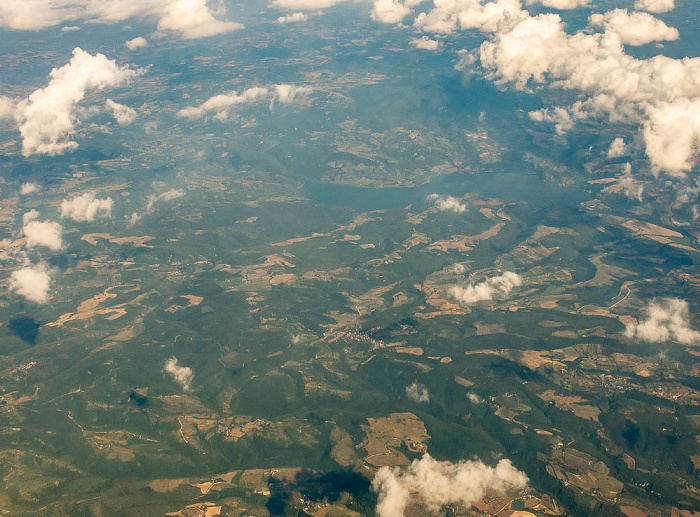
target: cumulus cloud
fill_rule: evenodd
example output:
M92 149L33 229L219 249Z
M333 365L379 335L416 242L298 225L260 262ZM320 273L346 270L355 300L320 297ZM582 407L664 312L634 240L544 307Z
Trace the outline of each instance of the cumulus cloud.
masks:
M24 267L12 273L9 282L9 289L30 301L42 304L48 302L50 288L51 278L48 270L45 265L42 264L31 267Z
M301 12L297 12L292 14L287 15L277 18L277 22L280 24L295 23L307 21L309 17L305 14Z
M527 0L527 5L530 5L538 3L546 7L562 10L573 9L589 6L590 0Z
M675 5L675 0L636 0L634 7L635 9L644 10L651 12L658 13L662 13L670 11L674 9Z
M486 36L478 51L478 55L487 77L501 84L509 83L526 90L545 85L576 92L580 98L572 108L556 108L530 114L540 120L557 124L557 131L562 134L578 120L607 117L611 122L633 124L640 128L652 169L682 177L697 164L700 147L700 58L675 59L660 55L647 59L638 59L625 53L625 45L677 38L677 31L645 13L631 13L621 9L594 16L590 26L575 32L568 31L559 13L543 13L532 17L520 0L435 0L432 8L419 14L414 21L415 28L434 34L449 34L459 30L479 29ZM669 7L668 2L639 1L637 7L660 10ZM584 1L547 0L540 3L552 6L580 6ZM474 59L476 53L462 52L457 69L465 69ZM678 136L673 128L680 128Z
M646 318L635 325L627 325L625 332L626 337L648 342L663 342L671 339L686 345L700 344L700 332L692 329L690 323L689 304L684 300L673 298L667 298L662 300L650 302L644 311Z
M681 98L671 102L659 103L647 106L646 113L648 118L643 122L643 134L646 145L646 153L650 160L656 167L678 175L683 175L684 171L689 171L696 165L698 151L700 147L700 98L688 99ZM700 85L700 72L693 78L687 78ZM700 59L697 59L696 65L700 71Z
M51 71L48 86L34 91L27 99L17 102L13 115L18 125L22 138L22 154L27 157L36 154L57 155L76 148L78 144L71 139L78 121L77 106L89 92L108 90L121 85L143 72L118 66L114 60L110 60L100 53L92 55L76 47L69 63Z
M111 198L97 199L94 193L87 192L69 200L67 199L62 202L60 209L61 217L70 218L76 221L82 221L91 222L98 218L111 218L114 202Z
M374 0L371 15L372 19L377 22L395 24L400 23L407 16L412 13L412 9L407 5L398 0Z
M255 87L245 90L241 93L234 92L227 94L220 94L212 97L200 105L195 107L188 107L183 109L178 112L178 117L189 118L200 118L210 112L214 112L215 118L223 119L228 116L228 110L237 106L252 104L263 101L269 101L271 108L276 100L284 104L292 103L297 97L305 95L311 92L311 88L297 86L289 84L279 84L271 88L259 87Z
M559 88L575 90L589 97L578 106L581 111L587 111L593 116L608 115L611 121L633 123L642 127L648 157L654 167L681 176L697 162L697 142L700 138L700 58L672 59L661 55L648 59L637 59L626 54L619 34L577 32L570 35L558 14L546 13L534 17L511 10L508 15L502 12L499 23L492 22L479 28L485 31L495 30L491 38L480 46L481 63L489 72L489 77L503 83L512 83L521 88L552 81ZM682 128L678 136L674 128Z
M490 278L476 285L472 285L465 287L453 286L447 292L461 303L472 304L482 301L488 301L493 300L495 296L503 297L507 297L514 287L522 285L522 279L518 274L511 272L504 272L502 275Z
M530 16L522 8L520 0L497 0L483 4L478 0L467 0L455 1L447 0L439 1L434 2L434 8L427 12L420 13L414 21L414 26L429 32L447 34L459 29L478 29L490 32L496 32L514 24L519 20Z
M425 385L414 382L410 386L406 387L406 394L408 398L418 403L429 403L430 399L428 390Z
M124 105L117 103L110 99L107 99L105 105L107 109L111 110L115 119L119 125L129 125L136 119L137 115L136 111L134 109Z
M25 236L27 247L43 246L53 250L58 250L62 248L62 228L59 223L47 221L38 221L39 214L36 210L32 210L24 214L23 219L23 232Z
M627 147L625 142L623 138L618 137L613 140L610 146L607 153L608 158L618 158L627 155Z
M490 467L479 461L464 461L457 463L436 460L426 453L421 459L417 459L404 471L397 468L382 467L376 474L372 484L372 489L379 494L376 510L378 517L402 517L411 496L417 497L431 512L436 512L446 504L462 503L468 508L490 491L503 492L510 489L522 489L527 485L528 479L526 475L515 468L509 460L502 460L494 467Z
M216 18L205 0L19 0L3 0L0 4L0 27L18 30L40 30L68 21L83 20L96 21L102 23L112 23L126 20L132 17L146 18L151 17L159 19L158 26L159 31L170 30L178 32L186 39L198 38L227 33L242 27L239 23L223 21ZM219 8L216 14L223 10Z
M190 391L192 382L194 378L194 373L192 369L188 367L179 366L177 357L172 357L166 361L164 367L164 371L172 376L173 379L181 386L184 391Z
M241 24L234 22L228 22L217 20L206 5L206 0L175 0L167 3L158 24L158 30L170 30L180 32L185 39L194 39L223 34L243 28Z
M79 5L69 1L31 0L3 0L0 4L0 27L18 30L38 30L57 25L67 20L73 20L79 17L80 9Z
M283 9L304 9L308 10L315 9L322 9L331 7L347 0L274 0L271 2L271 6Z
M154 204L158 202L168 202L185 196L185 191L177 189L172 189L167 191L160 194L155 194L149 195L147 199L146 212L151 213L153 210Z
M437 209L444 212L451 211L457 213L464 213L467 209L466 205L463 202L456 198L451 196L442 196L434 193L429 195L428 198L429 201L433 202Z
M125 45L128 49L133 51L148 46L148 41L143 37L137 37L132 39L125 42Z
M638 46L657 41L674 41L679 39L679 33L677 29L668 26L662 21L647 13L637 12L630 13L625 9L616 9L603 14L597 13L590 16L589 21L591 26L603 28L606 34L613 34L619 37L623 44Z
M23 195L28 195L34 193L38 190L38 186L35 184L30 182L26 182L21 185L20 190L20 194Z
M409 43L418 49L431 50L437 50L439 47L439 41L431 39L425 35L420 38L415 38L410 40Z

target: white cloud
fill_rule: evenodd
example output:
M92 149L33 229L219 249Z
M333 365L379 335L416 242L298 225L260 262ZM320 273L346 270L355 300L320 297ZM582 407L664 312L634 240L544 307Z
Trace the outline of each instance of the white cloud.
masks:
M49 84L45 87L34 91L28 98L17 103L13 113L22 137L22 154L26 156L37 154L56 155L76 148L78 144L71 140L77 120L77 104L85 98L87 92L106 90L119 86L142 73L142 71L121 67L101 54L92 55L76 47L69 63L61 68L56 68L51 71Z
M84 20L105 23L111 23L123 21L133 17L146 18L159 18L158 29L178 31L185 39L198 38L227 33L242 27L239 23L217 20L205 0L26 0L3 0L0 4L0 27L18 30L41 30L68 21ZM223 10L219 8L215 14L219 14Z
M563 10L575 9L588 6L591 0L527 0L527 5L538 3L546 7Z
M394 24L401 23L405 17L412 13L412 9L398 0L374 0L371 15L372 19L377 22Z
M12 273L9 282L9 289L31 301L42 304L48 302L51 279L49 272L45 266L40 264L32 267L24 267Z
M644 185L634 179L631 173L632 168L630 162L624 165L624 174L619 177L619 184L622 188L622 193L629 198L641 202L644 189Z
M462 503L468 508L475 502L483 498L486 493L491 491L504 492L509 489L522 489L527 485L528 479L526 475L515 468L509 460L502 460L494 467L490 467L479 461L465 461L457 463L436 460L426 453L420 460L415 460L404 472L397 468L382 467L376 474L372 484L372 489L379 493L376 511L378 517L402 517L412 495L417 498L432 512L437 512L443 505L453 503Z
M322 9L334 6L347 0L272 0L271 6L283 9L304 9L308 10L315 9Z
M111 198L97 199L93 192L87 192L69 200L67 199L62 202L60 209L61 216L70 218L76 221L84 221L91 222L98 218L110 218L114 202Z
M473 304L482 301L491 301L495 296L507 297L514 287L522 285L522 279L518 274L511 272L504 272L502 275L490 278L479 284L472 286L463 287L455 286L451 287L448 291L449 294L460 302L467 304Z
M18 30L39 30L62 23L63 21L76 19L81 11L80 2L40 0L3 0L0 4L0 27Z
M626 337L648 342L663 342L672 339L682 344L689 345L700 344L700 332L694 330L690 327L689 306L685 300L674 298L669 298L659 301L650 302L645 309L646 318L635 325L628 325L625 331Z
M559 88L575 90L589 97L578 106L596 116L608 115L611 121L633 123L642 126L648 155L653 167L663 170L671 174L682 175L696 163L700 133L700 58L672 59L661 55L640 60L626 54L619 35L581 32L569 35L559 15L548 13L533 17L511 13L493 26L498 30L489 41L485 41L480 48L481 63L490 72L489 76L501 83L510 82L521 88L549 82ZM677 139L674 127L681 128Z
M275 95L272 100L277 100L283 104L290 104L298 97L307 95L311 93L312 89L308 87L302 87L290 84L279 84L275 86Z
M241 24L234 22L226 22L218 20L214 17L206 4L206 0L175 0L168 3L158 24L158 30L171 30L180 32L185 39L194 39L223 34L243 28Z
M663 170L680 175L685 171L689 171L697 162L697 157L700 146L700 98L688 99L681 98L671 102L663 102L647 106L646 113L648 118L643 122L643 134L646 145L646 153L653 165ZM679 78L679 80L694 80L700 85L700 71L696 78ZM700 58L695 64L700 70Z
M430 400L429 393L425 385L414 382L410 386L406 387L406 393L408 398L418 403L428 403Z
M415 38L410 40L409 43L418 49L431 50L433 51L438 49L440 45L439 41L431 39L425 35L420 38Z
M17 108L16 104L13 100L8 97L4 96L0 96L0 120L6 119L13 120L16 116L16 112Z
M184 118L200 118L210 112L214 112L214 117L221 120L225 119L228 115L228 109L238 106L270 100L270 108L276 100L284 104L292 103L297 97L306 95L312 91L309 87L301 87L289 84L278 84L271 88L257 87L250 88L239 94L235 92L224 94L215 95L200 105L195 107L188 107L179 111L177 115Z
M39 214L36 210L32 210L24 214L23 219L23 232L26 238L27 247L43 246L53 250L58 250L62 248L62 228L59 223L47 221L38 221Z
M118 103L108 98L105 104L107 109L111 110L116 121L120 125L130 125L136 119L137 115L136 111L132 108Z
M580 105L570 109L560 107L546 108L540 110L528 112L528 115L532 120L540 122L555 123L555 130L558 135L563 135L573 127L576 119L586 118L587 114L579 109Z
M172 357L166 361L164 367L164 371L172 376L173 379L181 386L184 391L190 391L192 382L194 378L194 373L192 369L188 367L179 366L177 357Z
M606 28L605 32L596 32L589 26L577 32L569 32L560 15L549 12L533 16L523 8L521 0L434 0L432 8L416 17L414 27L431 33L446 34L460 30L477 29L485 33L486 39L480 46L478 54L488 77L501 84L510 83L523 90L542 85L575 91L582 98L569 108L555 108L530 114L534 119L555 122L561 135L579 119L607 117L611 122L633 124L640 128L646 145L646 152L654 171L662 170L672 175L683 176L697 164L700 145L700 58L671 59L661 54L648 59L637 59L625 53L625 45L676 38L678 33L646 13L631 13L621 10L594 16L592 21ZM467 69L473 58L469 52L461 52L457 69ZM579 6L584 2L561 0L545 0L549 6ZM670 7L666 2L639 2L649 9ZM677 139L674 128L679 128Z
M658 13L662 13L670 11L674 9L675 5L673 0L636 0L634 7L635 9L644 10L651 12Z
M35 184L30 182L26 182L21 185L20 190L20 194L23 195L28 195L34 193L38 190L38 186Z
M457 52L458 60L454 67L457 70L464 72L470 72L473 66L476 62L477 58L474 52L471 52L465 49L462 49ZM484 112L481 113L479 120L483 121Z
M447 34L459 29L478 29L490 32L494 32L515 24L519 20L529 16L522 8L520 0L497 0L483 4L478 0L434 0L435 7L430 11L418 14L413 25L428 32Z
M466 205L458 199L454 197L450 196L443 196L436 194L431 194L428 196L428 200L434 203L438 210L444 212L451 211L457 213L464 213L467 209Z
M155 194L149 195L147 199L146 212L151 213L153 209L154 204L161 201L168 202L185 196L185 192L182 190L176 189L172 189L157 195ZM132 214L132 219L134 223L138 218L134 219L133 220L133 216L137 214Z
M622 193L630 199L636 200L640 202L642 201L642 197L644 190L644 186L638 182L634 180L632 176L628 173L621 177L619 182L622 187Z
M608 150L607 154L608 158L618 158L627 155L627 147L625 142L623 138L617 137L611 144Z
M133 212L129 217L129 222L127 223L127 227L130 228L134 226L134 225L141 217L137 212Z
M240 95L235 92L228 94L221 94L213 96L198 107L188 107L179 111L177 116L187 118L199 118L203 116L208 112L213 111L217 113L225 113L227 108L240 105L252 103L267 97L269 94L268 88L255 87L243 91Z
M143 37L137 37L132 39L125 42L125 45L128 49L133 51L137 49L147 47L149 42Z
M468 392L466 395L467 399L473 404L479 404L483 402L481 398L476 394L472 392Z
M301 12L297 12L292 14L287 15L277 18L277 22L280 24L295 23L307 21L309 17L305 14Z
M673 41L678 40L680 36L678 30L668 26L662 21L647 13L637 12L630 13L625 9L616 9L603 14L597 13L590 16L589 21L591 26L603 28L606 34L613 34L618 36L623 44L638 46L657 41Z

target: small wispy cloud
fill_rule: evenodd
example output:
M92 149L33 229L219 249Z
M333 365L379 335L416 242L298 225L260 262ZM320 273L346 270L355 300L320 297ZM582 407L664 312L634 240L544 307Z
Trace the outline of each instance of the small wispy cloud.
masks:
M146 211L150 213L153 209L154 205L159 202L169 202L181 198L185 196L185 191L178 189L171 189L167 191L159 194L153 194L148 196L147 200Z
M522 278L518 274L511 272L504 272L502 275L490 278L478 284L465 287L454 286L448 289L448 294L462 303L469 304L473 304L482 301L491 301L497 296L506 298L515 287L522 285Z
M189 367L178 366L178 360L176 357L172 357L166 361L164 367L164 371L170 375L182 388L185 391L190 391L194 376L193 370Z
M462 213L466 212L467 208L465 204L457 198L450 196L442 196L434 193L428 196L428 200L434 204L439 211L448 212Z
M418 403L429 403L430 399L429 393L427 388L425 385L414 382L410 386L406 387L406 394L408 398Z
M284 104L290 104L296 99L312 92L311 88L289 84L277 84L269 88L265 87L253 87L245 90L240 93L234 92L216 95L210 98L198 106L187 107L180 110L177 115L182 118L194 119L203 117L209 113L214 113L214 117L220 120L225 120L228 116L230 110L236 107L268 101L271 108L276 100Z
M137 114L134 109L122 104L116 102L108 98L104 106L111 111L118 125L123 126L130 125L137 118Z
M301 12L297 12L292 14L282 16L277 18L277 22L280 24L298 23L306 21L309 19L308 15Z

